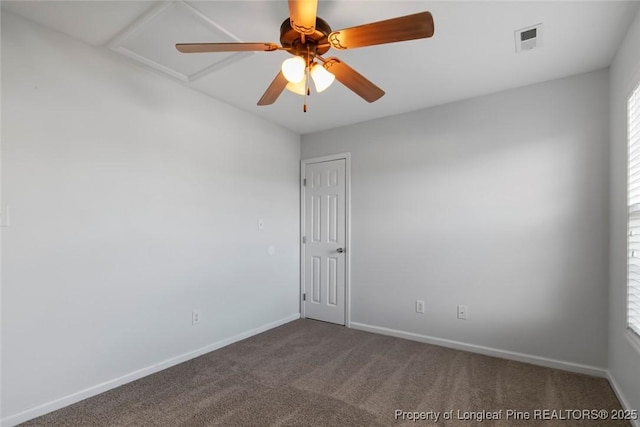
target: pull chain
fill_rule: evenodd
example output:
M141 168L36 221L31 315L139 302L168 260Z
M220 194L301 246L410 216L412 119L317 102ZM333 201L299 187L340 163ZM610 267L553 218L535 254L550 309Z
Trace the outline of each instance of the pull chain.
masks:
M304 101L303 112L306 113L307 111L306 97L310 95L309 80L309 72L308 67L306 71L305 88Z
M306 68L305 89L304 99L303 112L306 113L307 111L306 97L310 95L309 78L310 80L310 48L308 44L307 47L307 55L306 60L307 64Z

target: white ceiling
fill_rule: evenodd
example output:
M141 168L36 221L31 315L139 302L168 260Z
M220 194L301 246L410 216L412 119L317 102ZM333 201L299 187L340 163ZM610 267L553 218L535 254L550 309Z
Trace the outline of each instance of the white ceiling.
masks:
M303 98L285 90L274 105L259 108L256 103L279 70L281 62L290 55L283 51L233 54L179 54L172 45L179 42L219 42L224 41L279 42L279 27L288 14L287 1L190 1L186 2L130 1L2 1L2 6L29 19L103 49L113 49L201 92L302 134L406 112L498 91L607 67L636 12L640 1L496 1L326 1L320 0L318 13L334 30L426 10L433 14L436 28L434 38L344 51L330 51L324 57L337 56L385 90L387 94L375 103L369 104L337 82L321 94L312 94L308 101L308 113L302 113ZM514 31L543 22L542 47L526 52L515 53Z

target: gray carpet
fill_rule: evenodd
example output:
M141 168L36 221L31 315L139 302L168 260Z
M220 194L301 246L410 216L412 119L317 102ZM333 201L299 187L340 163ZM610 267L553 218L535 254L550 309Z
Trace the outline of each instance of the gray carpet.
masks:
M630 425L626 422L571 420L522 420L506 419L506 410L519 410L534 416L534 410L614 409L621 407L606 380L369 333L311 320L298 320L285 325L70 406L23 424L27 426L376 426L400 425L459 426L605 426ZM395 419L395 410L426 412L439 411L441 418L415 421ZM499 420L467 421L461 419L483 411L503 411ZM454 410L452 421L443 421L442 412ZM566 418L567 412L556 412L557 416Z

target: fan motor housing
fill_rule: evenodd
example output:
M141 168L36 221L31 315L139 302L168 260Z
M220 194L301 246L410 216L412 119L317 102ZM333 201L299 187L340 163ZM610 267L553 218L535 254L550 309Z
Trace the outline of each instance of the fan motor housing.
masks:
M288 52L294 55L306 54L308 46L313 56L318 56L327 52L330 48L328 41L328 36L332 31L328 23L317 16L314 33L305 35L305 43L302 43L301 36L299 32L292 28L289 18L285 19L282 24L280 30L280 42L283 47L288 48L293 48Z

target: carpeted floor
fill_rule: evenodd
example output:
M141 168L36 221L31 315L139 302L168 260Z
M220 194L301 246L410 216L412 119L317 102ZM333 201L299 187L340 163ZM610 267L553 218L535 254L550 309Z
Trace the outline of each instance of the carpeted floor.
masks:
M535 410L550 410L537 413L538 417L576 418L577 413L564 410L620 409L620 405L606 380L369 333L311 320L298 320L285 325L70 406L23 424L27 426L380 426L396 425L455 426L629 426L626 421L545 420L537 419ZM397 410L409 412L418 411L419 421L395 419ZM530 420L507 419L507 410L521 411L521 416L530 415ZM498 420L477 421L486 413L480 411L493 411ZM452 416L450 421L443 420L445 410ZM439 412L438 421L430 411Z

